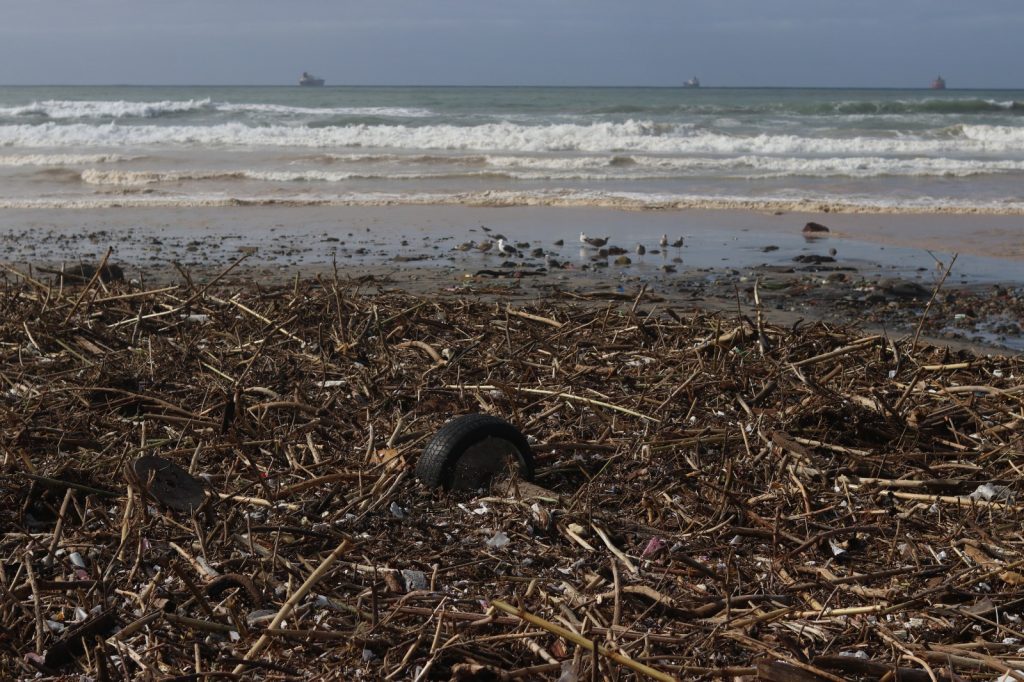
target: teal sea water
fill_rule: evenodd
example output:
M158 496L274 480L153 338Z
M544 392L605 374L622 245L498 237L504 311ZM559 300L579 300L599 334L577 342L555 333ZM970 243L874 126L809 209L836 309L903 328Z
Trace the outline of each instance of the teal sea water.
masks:
M425 87L39 87L0 87L0 207L179 206L277 203L322 205L345 204L588 205L641 208L700 207L788 208L839 204L860 209L1024 213L1024 91L919 90Z

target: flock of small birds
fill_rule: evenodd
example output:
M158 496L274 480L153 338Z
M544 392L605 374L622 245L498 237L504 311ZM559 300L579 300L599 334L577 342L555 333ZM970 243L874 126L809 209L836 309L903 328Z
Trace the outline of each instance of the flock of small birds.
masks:
M503 235L495 233L485 226L480 226L481 230L488 234L488 238L479 242L472 240L464 242L454 247L456 251L466 252L475 251L485 254L495 253L507 257L524 257L523 250L531 248L528 242L511 242ZM579 238L582 248L595 250L591 258L599 267L602 263L606 266L608 257L615 257L615 265L628 265L632 262L627 255L628 250L622 247L610 244L610 236L600 237L590 236L581 231ZM667 234L663 234L658 243L659 249L649 249L642 243L637 243L633 251L641 258L648 253L656 254L660 253L664 254L669 247L680 249L685 245L683 236L670 242ZM569 262L558 261L558 253L534 246L529 252L530 257L538 259L544 258L547 268L564 268L570 266ZM675 266L666 264L661 267L667 272L675 272ZM564 240L558 239L552 243L557 247L564 247Z
M460 244L454 247L457 251L466 252L475 251L485 254L495 253L507 257L524 257L523 249L530 249L530 244L526 242L511 243L503 234L492 234L492 229L480 225L481 230L488 234L488 238L479 242L472 240ZM595 250L590 259L600 263L610 257L616 257L615 265L627 265L632 262L627 255L628 250L610 243L610 236L600 237L590 236L581 231L579 238L582 248ZM683 236L671 241L667 234L663 234L657 243L661 250L653 248L649 251L643 243L637 243L633 250L640 258L649 253L656 254L660 253L665 254L668 248L680 249L685 245ZM546 265L551 268L563 268L568 266L569 262L562 262L557 259L558 253L534 246L529 252L530 258L545 259ZM661 267L667 272L675 272L675 266L666 264ZM564 240L558 239L552 243L557 247L564 247Z

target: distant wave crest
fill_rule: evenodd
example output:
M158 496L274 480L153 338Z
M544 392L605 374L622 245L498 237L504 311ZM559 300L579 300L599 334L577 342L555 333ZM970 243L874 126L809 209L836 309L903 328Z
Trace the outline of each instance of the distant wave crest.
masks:
M155 101L151 102L118 100L47 100L19 106L0 107L0 118L41 118L54 121L144 119L152 119L167 116L180 116L192 113L260 114L282 117L302 116L306 117L361 116L375 117L416 118L429 116L433 114L429 109L410 107L300 107L274 104L215 102L209 98L200 99Z
M142 102L117 100L109 101L48 100L21 106L0 108L0 117L41 117L54 120L95 119L151 118L172 114L208 110L212 108L211 100L207 98L198 100Z

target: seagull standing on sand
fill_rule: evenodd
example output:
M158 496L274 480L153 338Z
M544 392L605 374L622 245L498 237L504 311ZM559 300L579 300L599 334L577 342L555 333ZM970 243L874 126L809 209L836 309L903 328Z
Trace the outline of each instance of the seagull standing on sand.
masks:
M676 248L680 248L683 246L684 242L684 238L680 237L671 244L672 247Z
M580 232L580 241L585 244L589 245L596 248L600 248L606 245L610 237L601 238L589 237L583 232Z
M667 234L663 234L660 239L659 242L660 247L663 248L667 247L669 243L668 240Z
M638 243L635 249L636 253L640 256L642 256L646 253L646 249L643 244Z
M491 250L493 246L493 241L485 241L479 244L475 247L481 252L485 253Z
M504 238L500 238L497 244L497 248L500 253L507 256L515 255L517 251L515 247L505 242Z

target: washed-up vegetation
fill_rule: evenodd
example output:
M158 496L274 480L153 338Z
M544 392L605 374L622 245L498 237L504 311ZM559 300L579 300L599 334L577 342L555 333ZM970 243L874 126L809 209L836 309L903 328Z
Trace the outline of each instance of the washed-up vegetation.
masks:
M89 679L662 679L689 678L991 680L1024 666L1024 555L1020 493L1024 388L1020 357L978 356L927 345L912 333L898 339L818 322L782 328L763 321L755 305L748 315L692 313L638 291L509 303L496 294L364 292L367 283L327 277L270 287L188 283L148 288L100 279L62 286L9 271L0 291L0 669L12 678ZM527 435L536 457L535 485L457 493L429 490L414 477L416 459L431 436L453 416L477 412L501 416ZM198 508L140 478L144 456L173 462L202 485Z

